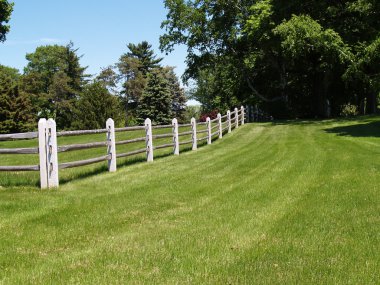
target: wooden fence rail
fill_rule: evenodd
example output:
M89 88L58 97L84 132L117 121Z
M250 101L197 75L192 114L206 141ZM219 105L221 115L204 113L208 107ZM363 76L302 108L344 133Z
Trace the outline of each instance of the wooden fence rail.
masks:
M32 132L13 134L0 135L0 141L18 140L25 139L33 139L38 138L38 147L30 148L0 148L0 154L5 154L9 155L18 154L39 154L39 165L0 166L0 171L40 171L40 188L55 188L59 186L59 170L78 167L106 161L110 172L116 171L116 159L145 153L147 161L150 162L154 160L154 151L167 148L173 148L173 154L179 155L181 145L191 145L192 150L197 150L199 142L205 141L210 145L217 135L220 140L223 136L223 133L229 133L240 125L244 125L246 113L243 106L239 109L235 108L233 112L229 111L224 115L218 114L217 118L211 119L208 117L205 122L196 122L194 117L189 124L178 124L177 119L173 119L171 125L152 125L151 119L146 119L143 126L138 126L119 128L114 128L114 122L111 118L107 120L105 129L70 131L56 131L56 125L54 119L40 119L38 126L38 132ZM107 150L107 154L103 156L70 162L58 163L58 153L103 147ZM96 142L78 144L62 145L58 146L57 137L88 135L91 134L105 134L105 140ZM140 131L144 131L146 136L116 141L115 137L115 133L121 132ZM141 148L123 153L117 153L116 146L131 144L138 142L145 142L145 148ZM156 140L163 139L166 138L172 138L172 142L158 145L152 143ZM152 134L152 130L158 130L160 129L172 129L167 133ZM192 131L185 131L179 132L179 128L190 127ZM183 140L179 138L185 137L190 135L191 139ZM203 137L197 137L198 134L207 134ZM197 128L202 126L202 130Z

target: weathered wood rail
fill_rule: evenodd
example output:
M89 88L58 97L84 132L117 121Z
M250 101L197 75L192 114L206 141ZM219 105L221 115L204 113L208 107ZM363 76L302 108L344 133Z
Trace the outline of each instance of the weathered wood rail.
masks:
M139 126L115 128L113 119L107 119L106 129L67 131L56 132L56 125L53 119L41 119L38 124L38 132L34 132L0 135L0 141L31 139L38 138L38 147L24 148L0 148L0 154L5 154L9 155L18 154L39 154L39 164L33 165L7 166L0 166L0 171L39 171L41 189L59 187L59 170L78 167L92 164L107 161L108 165L108 170L112 172L116 171L116 159L145 153L147 161L150 162L154 160L154 151L167 148L173 148L173 154L179 155L180 151L179 146L187 145L191 145L192 150L197 150L199 142L207 141L207 144L212 144L213 139L222 138L225 132L230 133L234 129L245 123L245 110L243 106L239 109L235 108L232 112L228 111L223 117L220 113L215 119L206 118L206 122L196 122L194 117L189 124L178 124L177 119L173 119L171 125L152 125L151 119L146 119L143 126ZM107 150L107 154L102 156L87 159L68 162L58 163L58 153L96 148L104 148ZM62 145L58 146L57 137L88 135L93 134L106 134L106 140L102 141L78 144ZM122 132L130 132L132 131L144 131L145 135L141 137L124 140L116 141L115 137L115 133ZM145 142L145 148L141 148L123 153L116 153L116 146L138 143L139 142ZM167 133L153 134L152 130L163 130L165 129L172 129ZM172 138L172 143L155 144L165 138ZM179 132L179 128L184 128L191 127L191 131L185 131ZM191 135L191 140L179 140L182 137ZM208 134L203 137L198 137L198 134Z

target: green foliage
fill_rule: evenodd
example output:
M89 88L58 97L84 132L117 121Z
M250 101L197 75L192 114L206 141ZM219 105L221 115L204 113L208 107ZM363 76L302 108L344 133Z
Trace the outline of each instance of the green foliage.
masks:
M184 117L185 104L187 99L176 75L173 67L160 67L162 59L157 57L147 42L143 42L137 45L128 44L129 52L121 56L120 60L116 65L104 68L92 83L88 83L85 67L80 66L79 57L71 42L68 46L51 45L38 47L35 52L26 55L28 62L23 75L16 73L11 69L2 69L5 77L1 97L2 106L0 107L2 127L1 132L12 132L34 128L36 124L29 124L30 120L35 121L39 118L55 118L58 129L75 129L102 128L109 117L113 118L118 126L133 125L140 123L149 116L158 123L167 122L175 115L181 122ZM148 80L154 81L151 77L158 78L157 84L163 85L155 88L154 83L147 84Z
M289 21L285 21L279 25L273 30L274 34L279 36L281 40L281 46L285 55L287 60L295 60L301 58L308 58L313 53L318 53L317 60L320 61L319 69L328 68L332 68L335 64L344 63L352 59L350 51L337 33L330 29L324 30L321 25L310 17L305 15L297 16L293 15Z
M136 111L147 83L147 75L152 69L157 68L162 60L161 58L157 58L152 49L152 47L148 42L144 41L136 45L132 43L127 45L129 51L121 56L116 66L119 72L118 76L122 86L121 93L127 116L127 124L133 124L140 120L137 117Z
M159 63L164 59L160 58L157 58L157 57L152 49L152 45L145 41L142 42L136 45L132 43L129 43L127 47L128 47L129 51L128 53L122 56L122 58L131 58L138 59L140 63L139 70L141 72L145 75L152 69L154 68L158 68L159 67Z
M186 104L187 99L185 95L185 93L183 89L180 85L179 80L174 71L174 67L169 67L169 66L162 69L163 74L168 83L171 96L172 105L171 108L172 116L176 118L179 122L183 122L184 120L184 115Z
M165 100L164 106L155 105L150 107L151 112L147 110L146 102L147 98L146 92L148 88L149 98L152 98L153 94L160 94L151 91L153 90L148 85L149 76L153 74L161 73L160 77L163 77L168 86L167 87L171 95L170 101L171 107L168 114L175 116L181 121L183 118L184 108L186 101L183 89L181 88L173 67L162 67L160 64L163 58L157 58L150 44L144 41L136 45L131 43L128 46L129 51L121 56L119 61L116 65L118 69L118 76L122 86L121 93L127 115L127 124L141 123L147 118L148 114L156 117L157 122L169 120L166 118L161 118L158 114L167 108ZM158 108L157 112L153 111L154 108ZM160 99L157 97L156 101Z
M265 26L272 26L273 22L271 21L271 17L273 13L272 6L272 0L260 0L253 4L249 9L249 16L245 24L244 31L246 33L252 38L255 38L255 36L260 35L260 30L265 29Z
M202 107L202 111L207 112L217 109L223 112L229 110L232 106L237 106L239 101L238 98L242 94L239 94L239 86L235 85L236 81L234 80L237 75L238 77L238 68L233 63L226 61L224 65L218 63L212 68L204 68L198 72L197 78L195 82L196 86L189 90L189 97L201 103Z
M380 26L380 2L372 0L322 1L239 0L227 1L214 0L202 1L166 0L165 5L168 10L167 19L162 23L165 33L160 39L162 51L171 52L176 44L184 44L188 46L187 67L184 80L194 79L199 90L192 93L208 105L228 105L230 98L236 98L239 104L254 104L277 116L284 114L295 117L328 116L330 106L333 114L339 115L340 106L348 102L354 102L358 106L366 97L371 106L375 106L377 95L380 89L377 85L379 73L357 67L365 50L370 53L370 47L378 37ZM357 73L350 76L344 76L352 65L351 72L362 71L363 75ZM371 62L370 67L377 68L375 62ZM366 77L372 80L357 79Z
M73 118L74 104L86 82L85 67L81 67L79 60L81 58L76 54L79 49L74 49L72 42L66 46L51 45L38 47L35 52L26 55L28 63L24 70L23 82L22 86L23 90L31 96L39 117L51 117L56 118L58 129L67 129L72 127Z
M111 94L101 82L96 82L86 85L78 100L75 104L76 109L75 114L75 120L73 124L73 128L78 129L95 129L104 128L107 119L111 118L115 121L115 125L120 127L125 125L125 116L119 98Z
M173 103L170 85L163 72L162 69L157 68L152 70L148 75L147 80L147 85L143 92L142 96L137 109L137 116L140 123L142 123L146 118L150 118L153 124L167 124L171 123L172 118L172 103Z
M19 90L19 81L20 75L18 70L16 69L0 65L0 133L11 133L28 131L36 128L36 116L34 116L31 103L27 95Z
M112 65L102 69L100 73L96 78L96 81L99 82L110 91L110 93L114 94L115 95L119 95L118 86L119 79L117 74L114 69Z
M347 104L342 106L340 115L343 117L352 117L358 115L358 109L356 105L353 105L349 103Z
M10 2L6 0L0 0L0 42L4 42L6 39L6 35L9 31L10 30L10 26L5 24L7 24L9 22L11 14L13 11L13 9L14 3Z
M186 106L184 114L184 119L187 123L191 121L192 118L194 118L197 120L200 118L201 114L201 106L199 105L189 105L191 106Z
M362 104L366 99L368 102L370 114L371 113L375 112L379 101L378 96L380 92L380 37L377 37L374 41L362 46L359 52L356 54L355 59L349 67L344 75L344 77L349 87L353 93L352 99Z

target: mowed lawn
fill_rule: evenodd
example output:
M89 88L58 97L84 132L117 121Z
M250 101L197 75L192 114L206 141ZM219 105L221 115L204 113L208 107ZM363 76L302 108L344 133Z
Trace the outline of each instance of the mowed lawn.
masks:
M365 117L354 120L308 121L251 124L245 125L209 146L156 160L150 164L142 162L119 167L116 173L105 172L69 179L57 190L41 191L34 185L28 186L3 185L0 190L0 284L330 284L380 284L380 117Z

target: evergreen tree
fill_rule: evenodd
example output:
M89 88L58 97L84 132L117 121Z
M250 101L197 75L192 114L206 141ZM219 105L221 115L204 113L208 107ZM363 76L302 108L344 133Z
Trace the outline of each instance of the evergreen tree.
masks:
M144 41L136 45L131 43L129 44L128 45L129 52L127 54L123 55L128 58L133 58L138 59L141 64L140 63L139 71L141 71L145 76L151 69L156 68L160 67L159 63L164 59L160 58L157 58L157 57L152 49L152 45L147 42L148 41Z
M165 77L168 82L171 95L172 99L172 108L171 106L173 116L179 120L181 122L183 122L185 118L184 113L185 115L185 110L187 99L185 95L185 93L183 89L180 85L178 78L175 73L174 71L174 67L166 66L168 67L163 68L162 71L163 72Z
M168 80L165 77L162 69L156 68L151 71L148 75L147 80L147 85L143 92L141 99L138 106L137 111L138 120L141 124L146 118L150 118L154 124L169 124L172 119L172 96Z
M35 128L36 116L33 114L31 102L25 93L19 91L19 85L20 75L17 69L12 68L0 65L0 133L11 133L28 131Z
M118 63L116 65L119 71L119 77L121 82L122 88L121 94L123 98L125 108L127 115L127 122L133 122L136 115L136 110L144 90L147 83L147 75L151 70L160 66L159 64L162 60L162 58L157 58L152 49L152 46L145 41L144 41L136 45L131 43L127 45L129 51L121 56Z
M75 115L76 119L73 124L73 127L77 129L91 129L104 128L107 119L112 118L117 126L124 126L125 116L119 98L111 94L103 84L102 82L93 82L85 87L79 99L76 103L76 108Z
M65 46L53 45L38 47L35 52L26 55L28 63L24 70L22 89L31 96L32 100L37 112L40 117L52 117L56 119L57 123L57 127L61 129L70 128L73 120L72 114L74 107L74 103L77 99L83 87L86 83L86 79L88 75L84 74L86 67L82 67L79 61L81 57L76 54L79 49L74 49L72 43Z

